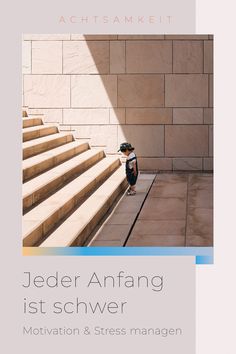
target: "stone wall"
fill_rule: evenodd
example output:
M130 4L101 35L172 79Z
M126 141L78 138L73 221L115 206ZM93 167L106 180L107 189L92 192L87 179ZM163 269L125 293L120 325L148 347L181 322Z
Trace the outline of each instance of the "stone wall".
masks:
M106 151L110 153L116 152L121 142L128 141L135 145L141 168L147 170L212 170L213 142L213 37L209 35L88 35L69 34L37 35L23 36L23 105L28 106L31 114L45 113L46 122L59 122L62 129L74 130L76 137L90 138L92 145L105 146Z

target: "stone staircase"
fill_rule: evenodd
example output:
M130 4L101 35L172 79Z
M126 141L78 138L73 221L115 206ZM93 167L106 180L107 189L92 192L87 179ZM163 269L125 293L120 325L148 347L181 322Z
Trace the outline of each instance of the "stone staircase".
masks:
M22 190L23 206L23 229L22 234L23 246L54 247L83 246L93 231L127 186L124 169L118 156L106 156L103 149L91 148L88 142L81 139L76 140L71 132L61 132L56 124L44 124L41 117L28 117L24 110L23 115L23 186Z

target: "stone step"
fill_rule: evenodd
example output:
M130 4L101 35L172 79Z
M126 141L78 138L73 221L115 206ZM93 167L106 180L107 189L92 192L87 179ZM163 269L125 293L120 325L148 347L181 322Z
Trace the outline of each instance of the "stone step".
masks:
M42 137L58 133L58 127L55 125L40 125L42 126L37 126L25 128L23 130L23 134L22 132L23 138L23 142L24 142Z
M86 201L53 232L51 234L45 241L41 243L40 247L58 247L79 246L83 245L91 233L112 205L117 197L125 188L127 184L123 166L121 166L86 200Z
M101 149L92 149L94 150L89 150L80 154L42 174L23 184L23 210L29 209L31 207L35 204L43 200L48 197L51 193L65 184L83 172L104 157L104 151Z
M119 201L112 210L109 210L109 215L107 215L105 221L102 222L97 229L95 233L86 246L93 247L103 247L112 246L114 247L135 246L135 243L131 244L129 242L131 233L133 229L134 225L152 185L156 176L155 174L144 174L140 173L138 178L138 182L136 188L137 194L133 196L128 196L125 192L123 195L119 200ZM139 231L137 227L137 238L140 238ZM145 244L145 237L144 242Z
M27 159L28 158L36 155L67 143L73 141L74 139L73 135L71 133L65 132L63 133L58 133L48 136L29 141L23 143L23 159Z
M89 145L88 142L81 142L77 140L55 148L38 155L34 156L23 161L23 181L30 179L52 168L76 155L89 149Z
M23 242L24 246L33 246L41 240L46 234L50 232L55 225L78 205L79 202L100 183L102 183L120 164L120 159L113 157L105 157L95 165L86 171L81 175L65 186L50 197L23 216ZM85 211L90 215L90 210L88 209Z
M25 117L27 118L23 118L22 123L23 128L27 128L30 127L43 125L43 123L42 118L37 117L31 118L33 117Z

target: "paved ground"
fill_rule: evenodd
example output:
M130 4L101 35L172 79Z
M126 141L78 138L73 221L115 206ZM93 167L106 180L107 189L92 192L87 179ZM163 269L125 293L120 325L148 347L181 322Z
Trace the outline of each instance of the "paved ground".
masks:
M136 196L124 196L116 208L103 226L98 232L90 245L93 246L213 246L213 178L212 174L200 173L166 173L155 175L140 175Z

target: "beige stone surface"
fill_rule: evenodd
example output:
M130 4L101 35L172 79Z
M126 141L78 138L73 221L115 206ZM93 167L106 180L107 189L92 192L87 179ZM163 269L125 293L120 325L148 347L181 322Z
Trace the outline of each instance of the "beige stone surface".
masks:
M209 156L212 157L213 155L213 151L214 145L213 147L214 141L214 134L213 136L214 132L212 124L210 127L209 125Z
M205 171L212 171L214 166L213 165L213 158L204 158L203 161L203 167Z
M23 39L26 40L45 40L69 40L70 38L70 34L23 34Z
M203 108L174 108L173 111L173 124L203 124Z
M71 75L71 105L74 109L76 107L83 108L88 108L113 107L117 107L117 79L116 75Z
M209 76L209 107L213 107L214 103L214 83L213 76L211 73Z
M63 44L63 73L70 74L109 74L109 42L105 41L65 41Z
M149 197L152 198L186 198L187 194L187 182L180 182L176 183L171 183L166 185L163 183L158 184L153 186L149 194Z
M109 241L120 241L120 242L122 246L124 242L126 237L129 232L131 225L127 224L118 224L120 225L112 224L105 224L99 231L99 233L96 238L96 241L108 240Z
M143 174L139 176L137 187L137 195L130 197L124 194L118 204L111 213L97 232L92 240L89 244L89 246L93 246L99 242L103 241L99 246L106 246L109 242L114 241L118 241L116 246L123 246L125 242L140 209L145 197L147 192L150 187L155 175L150 175ZM124 170L124 165L120 168Z
M117 35L102 35L98 34L94 35L86 34L71 34L71 40L82 40L86 41L95 40L115 40L117 39Z
M125 108L111 108L109 109L110 113L110 124L125 124L126 118Z
M186 238L187 246L211 246L213 241L212 239L213 231L213 210L209 208L189 208L188 216L187 221L187 229Z
M210 187L206 188L202 188L202 185L201 188L198 190L194 189L190 189L188 195L188 204L189 208L202 208L213 209L213 187L211 183Z
M58 41L32 41L32 74L62 74L62 42Z
M172 109L170 108L127 108L126 111L126 124L172 124Z
M25 159L37 154L41 153L49 149L51 149L71 141L73 140L73 135L70 133L57 133L59 134L54 134L50 136L39 138L37 140L33 140L28 142L24 142L22 145L23 151L23 159Z
M125 73L125 65L126 67L125 60L125 41L111 41L110 44L110 73L114 73L116 74Z
M173 41L173 73L203 73L203 41L194 41Z
M146 41L126 41L126 69L127 73L172 73L172 41L150 41L144 40Z
M213 193L212 174L194 173L185 173L180 174L172 173L165 173L157 175L147 198L135 224L127 243L127 246L205 246L212 246L213 242ZM187 188L188 190L188 201L187 198Z
M204 124L213 124L213 108L204 108Z
M173 126L165 126L165 155L171 157L185 157L192 156L190 157L208 156L208 127L203 125L177 125Z
M191 74L185 75L180 74L176 75L165 75L165 107L208 107L208 75L202 74Z
M132 247L130 246L143 247L169 247L167 246L174 247L181 247L185 246L185 236L179 235L144 235L146 236L140 235L138 235L134 237L130 237L130 238L127 243L127 246Z
M118 39L131 40L159 40L164 39L165 36L163 35L118 35Z
M106 220L106 224L109 225L129 225L133 223L135 219L137 214L135 213L124 213L120 212L120 213L115 212Z
M132 236L133 237L139 236L156 235L185 235L185 220L147 220L149 221L141 220L137 220L133 229Z
M118 144L123 142L128 141L133 145L138 156L145 157L151 157L151 156L155 157L160 156L160 157L164 155L164 130L163 126L153 125L145 125L147 126L138 125L134 128L133 126L129 125L122 125L118 127Z
M146 200L145 205L141 211L139 216L139 220L184 220L186 213L186 200L183 198L151 198L151 197Z
M94 108L96 109L68 109L64 110L63 118L63 122L64 124L75 125L88 125L109 124L109 109L104 108L98 109Z
M31 42L29 41L23 41L22 44L22 73L25 74L31 74Z
M76 130L75 135L77 138L90 139L90 143L94 146L100 146L104 147L107 152L113 152L118 150L117 131L117 126L115 125L81 125Z
M173 170L177 171L178 170L183 171L187 171L202 170L203 168L202 162L202 158L174 158L173 161Z
M211 40L207 41L204 41L204 73L213 73L213 41Z
M168 171L172 170L172 159L170 158L149 158L151 157L144 158L139 157L139 168L145 171L161 171L163 170Z
M180 40L206 40L208 39L208 35L195 35L197 34L191 35L187 34L181 35L178 34L174 35L165 35L165 39Z
M61 109L41 109L35 108L37 109L32 108L30 109L29 110L29 115L33 117L34 116L42 115L43 117L43 121L46 123L56 122L57 123L62 123L62 116L63 110Z
M24 88L25 104L33 108L63 108L70 107L70 80L69 76L57 75L24 75Z
M104 241L105 240L100 241L96 241L96 240L90 245L88 246L91 247L121 247L120 241L119 240L113 241L108 240Z
M118 75L118 107L164 107L164 75L147 75L143 74L141 75Z

